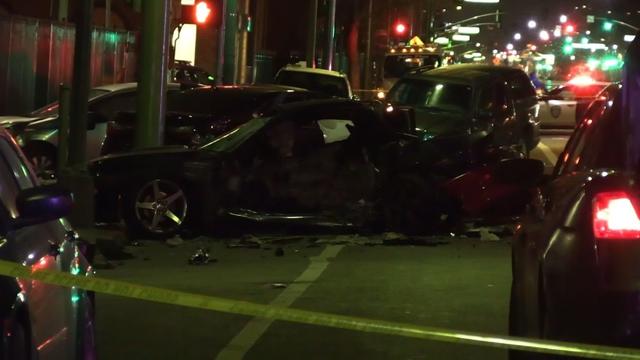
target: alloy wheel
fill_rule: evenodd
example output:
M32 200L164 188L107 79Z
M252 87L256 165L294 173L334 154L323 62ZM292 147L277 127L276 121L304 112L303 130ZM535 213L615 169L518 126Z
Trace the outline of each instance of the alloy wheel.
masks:
M147 231L154 234L167 234L176 231L184 222L187 215L188 203L187 198L180 185L174 182L166 180L155 179L142 186L135 199L135 215L141 226Z

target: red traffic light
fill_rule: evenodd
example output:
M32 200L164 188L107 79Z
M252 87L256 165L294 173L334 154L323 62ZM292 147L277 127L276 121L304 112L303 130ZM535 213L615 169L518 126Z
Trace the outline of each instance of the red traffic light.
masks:
M212 11L208 3L204 1L201 1L196 4L194 8L195 10L195 19L198 24L203 24L207 22Z
M407 31L407 27L404 23L400 22L399 22L395 24L394 29L396 35L405 35Z
M565 27L565 34L571 34L575 33L576 30L575 25L571 24L567 24Z

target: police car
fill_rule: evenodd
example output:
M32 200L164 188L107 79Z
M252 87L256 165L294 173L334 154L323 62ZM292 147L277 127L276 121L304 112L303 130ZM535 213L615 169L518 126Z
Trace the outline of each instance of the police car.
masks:
M573 129L580 120L588 107L597 97L610 83L606 82L598 82L587 76L579 76L543 95L540 100L540 110L539 117L542 129Z

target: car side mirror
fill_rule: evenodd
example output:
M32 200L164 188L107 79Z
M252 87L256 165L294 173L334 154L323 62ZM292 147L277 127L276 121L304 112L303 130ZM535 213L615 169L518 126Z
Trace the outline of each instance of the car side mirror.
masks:
M502 183L513 185L520 185L526 187L536 186L542 182L544 178L544 163L541 161L533 159L510 159L498 163L493 171L493 175L496 180Z
M70 214L73 206L73 200L70 192L56 185L42 186L24 190L17 196L16 203L16 208L19 216L13 224L14 230L28 226L40 224L59 219L65 217Z
M106 117L99 113L95 112L89 112L87 116L87 130L91 130L95 129L97 124L99 123L103 123L107 122L107 121Z

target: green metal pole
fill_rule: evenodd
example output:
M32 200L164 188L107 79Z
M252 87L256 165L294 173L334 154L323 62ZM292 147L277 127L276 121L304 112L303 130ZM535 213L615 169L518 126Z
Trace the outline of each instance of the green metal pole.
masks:
M58 20L67 22L68 16L69 0L59 0L58 3Z
M327 31L326 47L325 56L326 60L325 64L325 68L329 70L334 70L335 66L335 47L336 25L336 0L329 0L328 18Z
M68 164L69 154L69 140L70 118L69 113L71 101L70 98L70 88L65 85L60 85L59 96L59 122L57 158L57 173L60 174L64 172Z
M143 22L142 35L142 52L140 60L140 79L137 100L137 112L138 116L135 134L135 148L140 148L160 146L163 142L166 107L167 77L169 46L169 0L143 0L142 7Z
M238 31L238 0L226 0L225 25L225 30L224 35L225 39L224 44L224 61L223 65L224 69L224 84L233 84L237 83L237 66L238 43L237 39Z
M307 50L306 57L307 67L314 68L316 67L316 59L317 37L317 27L318 5L318 0L309 0L309 10L307 46Z
M58 174L60 183L74 193L74 207L69 219L76 229L92 227L94 220L94 198L93 181L87 170L87 157L88 103L90 86L92 25L93 13L93 0L84 0L77 3L79 16L76 23L76 29L74 51L73 77L69 108L68 167ZM62 156L60 160L65 164L64 147L65 135L62 134L61 150ZM63 91L61 101L66 101ZM63 124L65 115L61 114Z
M75 169L81 171L86 170L87 153L86 148L87 126L88 103L90 87L91 45L93 10L93 0L84 0L79 2L80 10L76 25L74 56L74 67L71 96L69 147L69 165Z

